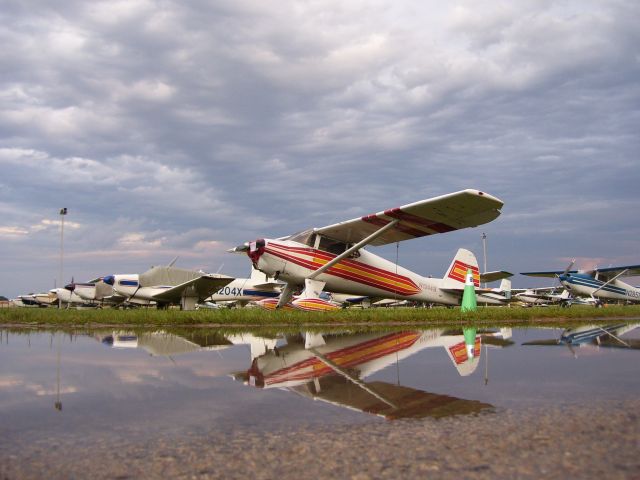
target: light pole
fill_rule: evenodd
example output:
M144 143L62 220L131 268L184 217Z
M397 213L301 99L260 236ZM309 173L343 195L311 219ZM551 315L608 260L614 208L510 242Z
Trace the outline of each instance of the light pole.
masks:
M63 269L64 247L64 219L67 214L67 208L65 207L60 210L61 223L60 252L60 261L59 284L59 288L64 288L63 277ZM59 298L58 305L60 309L62 305L62 300Z
M487 259L486 244L486 240L487 236L486 233L482 233L483 253L484 263L483 268L483 270L486 274L487 270ZM486 282L484 282L484 288L486 288Z

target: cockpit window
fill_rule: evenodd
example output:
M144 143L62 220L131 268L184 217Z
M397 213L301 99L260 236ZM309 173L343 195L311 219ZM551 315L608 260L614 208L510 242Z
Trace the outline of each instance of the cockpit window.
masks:
M314 246L315 238L315 234L312 228L311 229L296 233L290 236L287 240L298 242L312 247Z
M337 255L342 253L352 246L346 243L321 236L315 233L313 229L310 229L291 235L287 240L298 242L313 248L317 248L320 250L332 253ZM354 252L351 257L355 257L359 256L358 252ZM316 244L319 238L318 246Z
M325 251L336 254L340 254L349 248L349 245L343 242L338 241L330 239L325 237L321 237L320 240L319 249Z

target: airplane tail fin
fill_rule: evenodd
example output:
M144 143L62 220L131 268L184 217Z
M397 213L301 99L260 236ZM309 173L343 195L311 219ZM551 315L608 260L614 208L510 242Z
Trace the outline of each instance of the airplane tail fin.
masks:
M270 278L264 273L259 270L258 270L252 265L251 269L251 273L250 276L251 280L258 282L262 282L266 283L270 281Z
M511 280L509 279L503 279L500 284L499 289L499 290L504 296L507 300L511 299Z
M474 283L476 287L479 287L479 277L480 279L478 264L476 257L471 251L461 248L457 252L445 275L442 288L444 289L463 290L465 283L465 277L468 269L471 269L474 279Z

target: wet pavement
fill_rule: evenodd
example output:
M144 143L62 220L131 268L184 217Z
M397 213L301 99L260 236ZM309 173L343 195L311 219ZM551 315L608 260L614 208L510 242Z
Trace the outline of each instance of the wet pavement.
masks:
M170 332L128 332L107 330L67 333L40 331L0 330L0 478L85 478L89 471L94 478L241 478L297 478L303 477L378 478L426 475L436 478L640 478L640 456L638 323L561 329L426 330L310 333L262 336L245 332L221 335L217 332L196 330L178 335Z

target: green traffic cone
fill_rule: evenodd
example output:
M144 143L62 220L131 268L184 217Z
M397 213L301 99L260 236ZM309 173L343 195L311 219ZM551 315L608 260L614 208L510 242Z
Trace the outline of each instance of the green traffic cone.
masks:
M471 269L468 269L466 274L465 281L465 285L462 298L461 309L462 312L475 311L477 310L477 302L476 298L474 281L473 276Z

